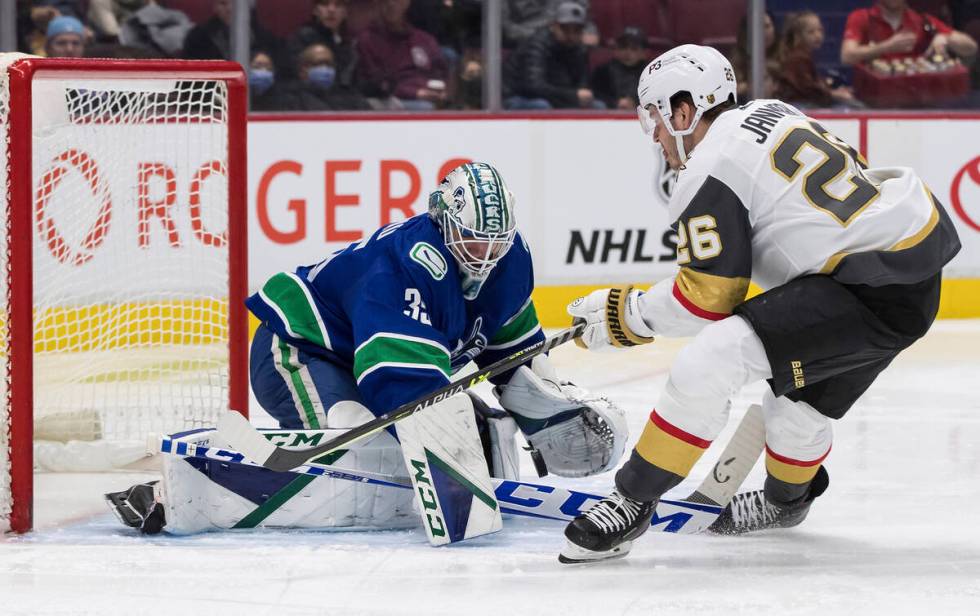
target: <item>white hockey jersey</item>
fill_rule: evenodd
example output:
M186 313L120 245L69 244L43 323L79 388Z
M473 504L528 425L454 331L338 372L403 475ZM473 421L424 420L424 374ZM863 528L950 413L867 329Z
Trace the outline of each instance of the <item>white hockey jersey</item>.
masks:
M902 167L871 169L854 149L793 107L776 100L758 100L718 116L681 171L667 208L678 233L677 261L680 268L674 278L662 281L639 299L643 316L654 331L663 335L692 335L709 322L728 316L745 297L750 278L765 290L808 274L827 274L845 284L885 285L915 283L937 273L959 250L959 241L950 218L912 169Z

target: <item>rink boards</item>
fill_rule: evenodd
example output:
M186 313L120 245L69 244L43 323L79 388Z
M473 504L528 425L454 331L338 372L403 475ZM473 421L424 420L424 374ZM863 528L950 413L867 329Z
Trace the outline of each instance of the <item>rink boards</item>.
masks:
M546 326L565 325L564 304L583 290L625 282L648 284L673 272L675 237L668 227L665 205L670 188L670 176L633 116L609 113L595 116L568 113L547 116L470 114L434 116L368 114L302 116L252 115L249 126L249 246L250 286L253 290L274 273L317 261L346 244L361 239L375 227L424 211L428 192L445 171L463 160L488 160L497 165L517 198L517 218L534 256L538 312ZM941 317L980 317L980 138L980 115L939 116L923 114L827 114L816 116L827 129L863 150L873 166L911 166L917 170L949 212L959 231L964 249L946 270L947 283Z

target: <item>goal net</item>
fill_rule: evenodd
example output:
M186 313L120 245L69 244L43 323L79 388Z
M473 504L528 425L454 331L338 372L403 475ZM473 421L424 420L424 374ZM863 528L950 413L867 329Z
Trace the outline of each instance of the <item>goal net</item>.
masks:
M0 301L0 443L0 530L24 531L30 527L34 468L62 471L106 469L132 462L143 450L147 435L213 425L220 410L246 407L244 298L245 286L245 92L240 68L225 62L73 60L31 58L19 54L0 54Z

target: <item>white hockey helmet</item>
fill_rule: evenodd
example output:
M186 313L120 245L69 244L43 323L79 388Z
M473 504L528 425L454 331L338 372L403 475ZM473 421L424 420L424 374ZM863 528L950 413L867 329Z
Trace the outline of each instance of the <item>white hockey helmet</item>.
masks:
M693 132L705 111L730 100L735 101L737 88L734 72L730 63L721 53L712 47L686 44L671 49L650 62L641 75L638 86L638 115L645 133L651 134L656 126L656 117L652 115L655 108L659 113L669 133L675 137L682 161L687 159L681 138ZM672 115L671 98L682 92L689 92L694 103L695 113L692 123L687 129L679 130L674 128L670 121Z
M494 266L503 258L513 244L516 232L516 223L514 215L514 198L496 169L489 164L474 162L464 164L452 170L429 198L429 215L440 225L445 243L453 255L464 275L476 280L485 280Z

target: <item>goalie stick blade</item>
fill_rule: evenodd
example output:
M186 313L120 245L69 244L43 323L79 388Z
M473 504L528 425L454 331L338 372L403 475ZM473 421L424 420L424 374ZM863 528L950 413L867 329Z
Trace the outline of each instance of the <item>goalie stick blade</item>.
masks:
M267 440L261 433L254 429L247 418L235 411L230 411L222 414L219 418L216 429L221 438L227 441L232 448L242 453L247 457L260 465L265 466L270 457L275 454L277 447ZM288 469L272 469L276 470L290 470Z

